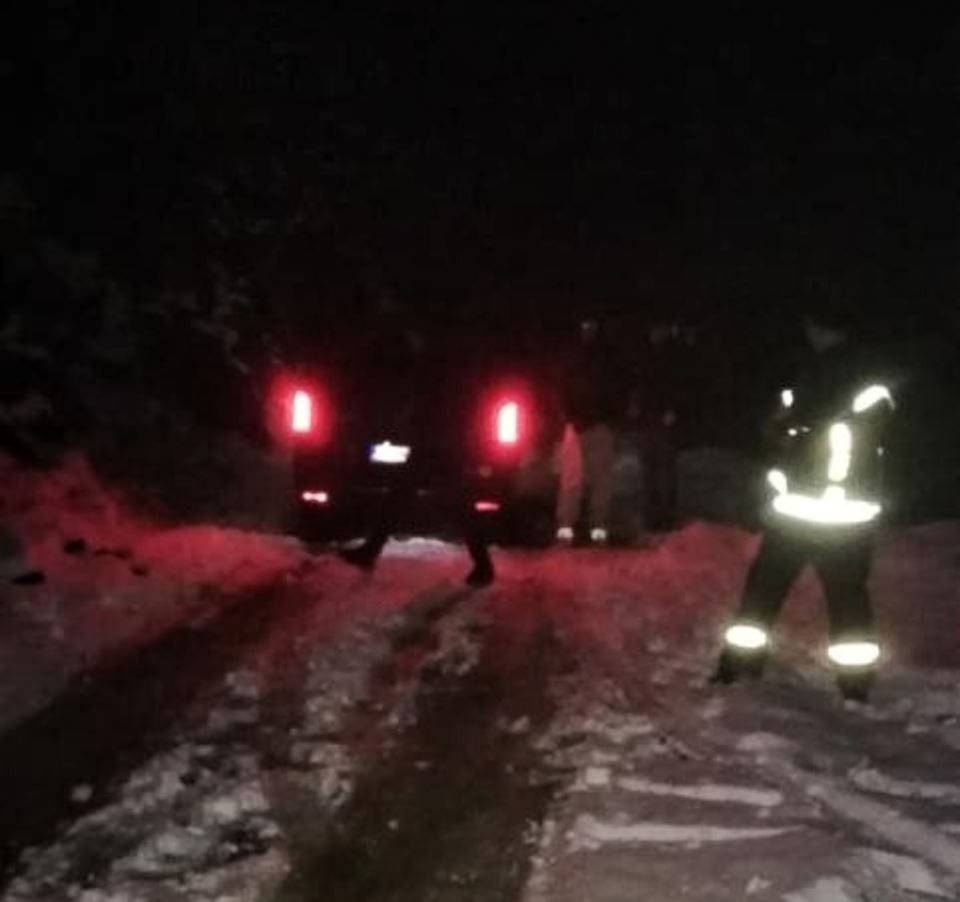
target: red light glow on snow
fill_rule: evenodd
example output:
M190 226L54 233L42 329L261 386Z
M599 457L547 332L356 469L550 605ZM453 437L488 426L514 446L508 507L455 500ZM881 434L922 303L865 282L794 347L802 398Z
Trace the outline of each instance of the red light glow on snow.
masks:
M311 395L300 388L293 394L291 425L292 431L301 434L308 433L312 430L314 423L314 404Z
M518 443L520 435L520 405L514 401L507 401L500 404L497 410L497 441L504 445L514 445Z
M479 512L495 512L500 510L500 504L495 501L482 500L475 502L474 509Z
M329 494L324 491L308 491L310 490L301 492L301 498L304 502L321 505L326 505L329 501Z

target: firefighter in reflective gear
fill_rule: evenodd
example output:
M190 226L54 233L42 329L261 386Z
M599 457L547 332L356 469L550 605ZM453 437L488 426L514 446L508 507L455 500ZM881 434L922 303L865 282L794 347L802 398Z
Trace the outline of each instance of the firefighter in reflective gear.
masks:
M744 675L759 677L770 649L770 631L791 586L806 564L815 567L828 603L830 637L827 655L836 672L838 685L845 698L866 700L880 654L867 586L873 541L884 508L881 487L884 429L895 404L888 381L881 378L849 348L843 329L822 316L805 322L807 337L816 354L792 387L783 390L769 432L774 466L767 473L769 497L760 549L748 574L739 613L727 630L715 681L729 683Z

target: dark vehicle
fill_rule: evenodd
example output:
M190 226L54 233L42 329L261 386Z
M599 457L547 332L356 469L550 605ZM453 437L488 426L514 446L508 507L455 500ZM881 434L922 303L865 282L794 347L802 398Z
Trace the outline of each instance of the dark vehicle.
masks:
M278 393L278 411L291 448L298 534L304 539L322 542L360 537L382 516L385 505L396 511L397 528L402 532L453 536L464 531L464 517L493 541L537 542L550 535L549 500L529 490L531 468L543 471L550 430L544 393L536 388L537 380L507 355L492 353L472 338L467 349L447 335L435 343L443 352L419 352L414 356L393 353L330 355L325 362L301 368L284 379Z

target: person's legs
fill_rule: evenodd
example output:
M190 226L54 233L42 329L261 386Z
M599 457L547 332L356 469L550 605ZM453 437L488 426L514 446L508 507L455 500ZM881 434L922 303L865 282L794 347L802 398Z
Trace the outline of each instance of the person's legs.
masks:
M467 584L476 587L481 587L491 584L495 578L495 570L489 549L489 544L482 524L468 521L463 530L465 543L471 558L473 566L466 579Z
M378 524L368 533L362 545L352 548L343 549L339 553L341 559L364 570L372 571L375 567L381 553L390 535L390 529Z
M399 492L392 492L383 502L373 518L363 542L360 546L339 551L339 555L344 561L367 571L373 570L391 534L396 530L400 515L400 510L403 503Z
M495 571L489 547L489 533L490 521L487 516L474 510L468 500L457 493L446 501L446 518L455 522L472 561L472 568L466 579L467 584L477 588L491 584L495 578Z
M571 541L573 537L573 529L579 514L583 491L583 461L580 437L572 425L567 424L559 450L560 460L560 481L556 514L558 538L564 541Z
M614 488L614 471L616 448L616 436L612 428L605 424L597 424L584 432L581 437L583 452L585 480L589 494L588 514L592 541L601 543L607 541L609 512Z
M770 631L793 583L807 561L805 545L795 537L776 530L769 530L763 535L758 553L748 573L738 614L725 632L723 652L714 678L721 682L731 682L743 674L758 675L762 672L768 652Z
M829 656L835 668L839 687L846 697L862 700L866 698L875 675L879 649L867 583L872 559L872 535L865 533L841 540L824 549L818 557L817 568L827 600L830 626Z

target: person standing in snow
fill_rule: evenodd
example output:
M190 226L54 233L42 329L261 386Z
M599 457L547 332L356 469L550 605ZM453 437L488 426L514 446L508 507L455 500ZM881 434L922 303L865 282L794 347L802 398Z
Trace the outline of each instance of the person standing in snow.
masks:
M613 475L618 427L626 411L626 380L617 364L615 355L601 334L599 323L591 318L580 322L579 341L566 363L565 371L561 378L560 395L564 429L559 450L560 482L556 513L556 540L563 545L572 543L582 504L586 501L590 542L601 546L608 541L608 517L613 491Z
M875 537L884 507L881 485L884 431L895 401L889 384L848 341L843 318L823 311L808 316L803 325L813 354L792 385L784 387L768 431L773 460L767 476L770 493L759 551L748 573L738 614L725 633L724 646L714 680L723 683L761 674L770 649L770 631L791 586L806 564L815 568L824 589L829 611L830 640L827 655L836 672L838 687L846 699L866 700L880 655L867 586Z

